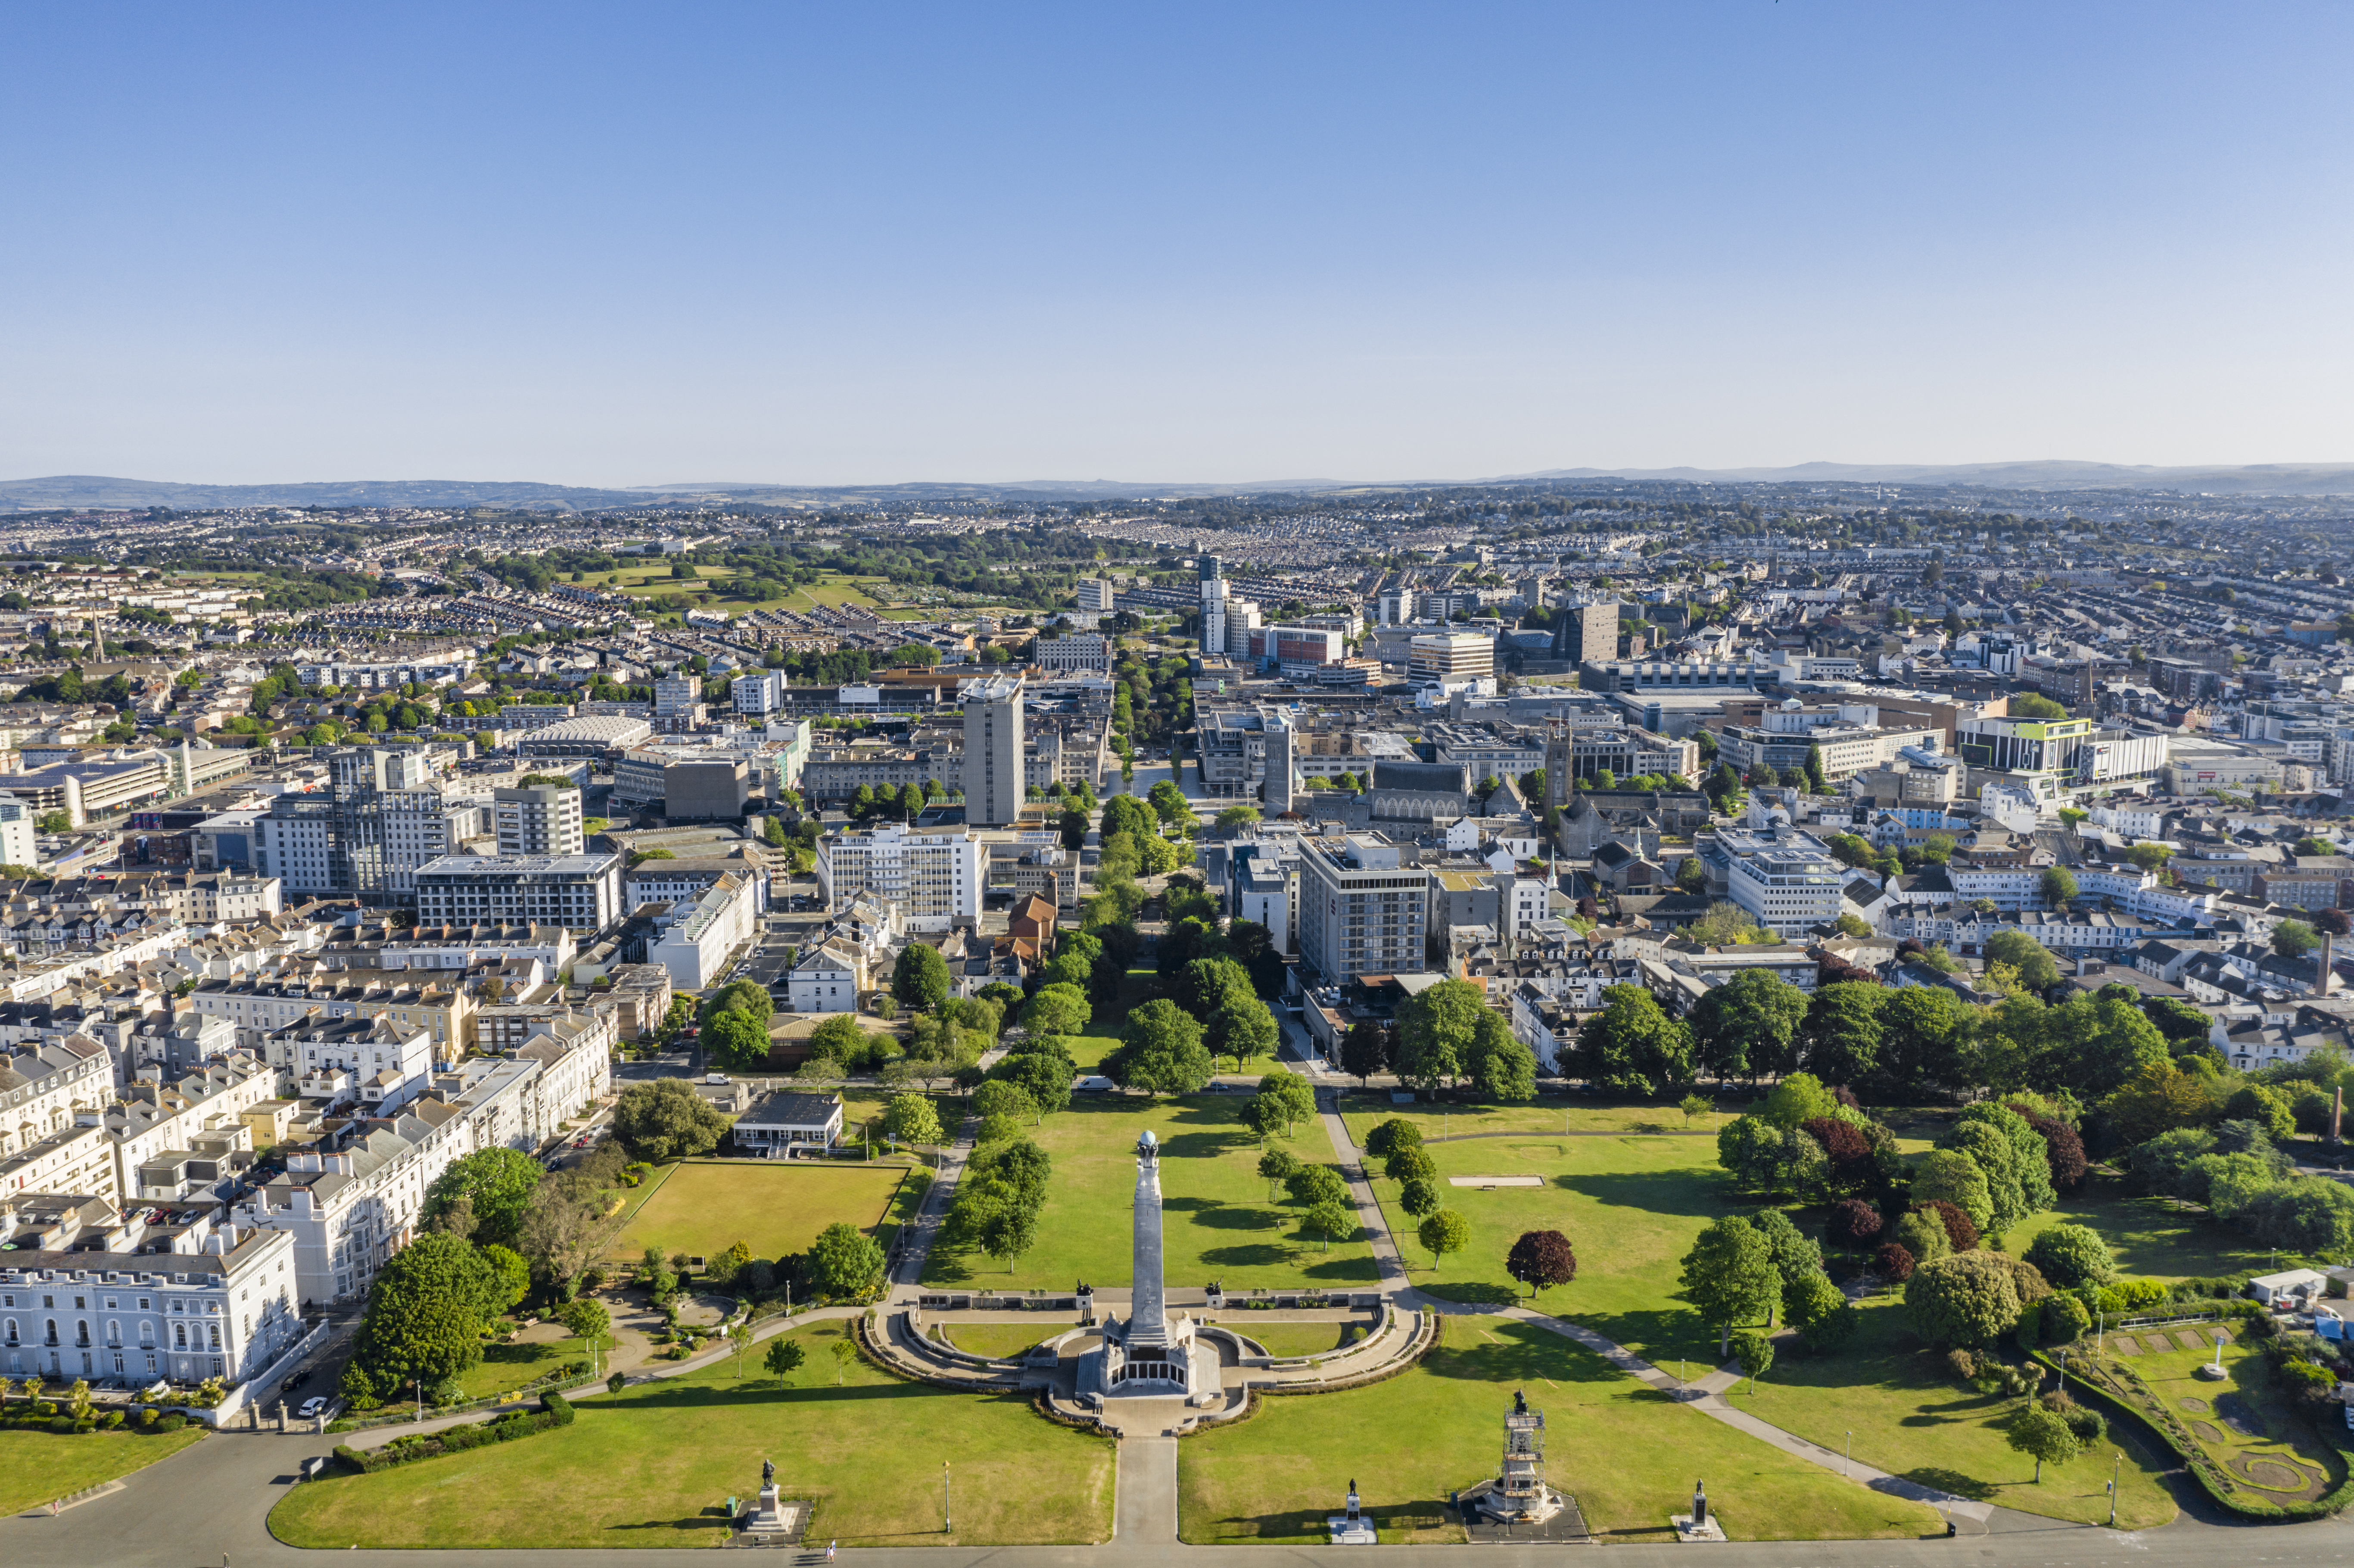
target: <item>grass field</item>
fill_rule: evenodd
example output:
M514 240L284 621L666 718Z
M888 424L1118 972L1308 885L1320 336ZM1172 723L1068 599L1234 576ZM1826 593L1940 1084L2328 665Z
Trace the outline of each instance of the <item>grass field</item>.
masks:
M459 1376L468 1401L517 1391L535 1378L552 1372L567 1361L587 1361L592 1359L590 1348L577 1337L568 1336L553 1341L485 1345L482 1361ZM605 1348L610 1349L610 1336L606 1337Z
M889 601L889 585L885 578L830 575L815 584L753 599L722 593L714 599L715 606L753 608L770 606L807 610L814 607L849 605L873 609ZM587 574L584 585L609 588L636 597L657 597L664 594L711 591L715 583L743 577L728 568L706 566L692 567L694 578L673 577L672 560L649 558L642 566L635 564L610 571Z
M1681 1357L1714 1365L1716 1338L1678 1296L1681 1259L1707 1224L1721 1214L1755 1208L1737 1200L1716 1165L1713 1139L1646 1137L1546 1138L1532 1133L1527 1139L1487 1139L1426 1145L1437 1168L1443 1202L1470 1223L1470 1244L1436 1266L1414 1238L1416 1222L1397 1207L1398 1184L1369 1171L1416 1286L1458 1300L1509 1300L1517 1288L1503 1267L1510 1245L1525 1230L1555 1229L1569 1238L1580 1266L1573 1283L1546 1291L1536 1303L1540 1309L1574 1319L1661 1363ZM1541 1187L1458 1188L1448 1184L1454 1175L1539 1175Z
M2060 1223L2080 1224L2094 1229L2107 1241L2120 1270L2126 1275L2167 1280L2270 1272L2275 1255L2264 1248L2244 1244L2228 1229L2212 1222L2203 1212L2176 1207L2166 1201L2135 1194L2118 1179L2091 1176L2056 1209L2034 1215L2007 1234L2006 1248L2020 1256L2037 1234Z
M1829 1358L1804 1356L1785 1343L1753 1396L1746 1380L1726 1393L1729 1404L1838 1453L1852 1431L1856 1460L1955 1494L2039 1515L2084 1522L2106 1521L2113 1453L2124 1454L2118 1518L2127 1530L2157 1526L2173 1518L2176 1507L2157 1475L2165 1466L2141 1445L2126 1422L2113 1421L2108 1443L2064 1466L2045 1466L2041 1485L2033 1484L2034 1461L2009 1447L2001 1424L2020 1406L2018 1399L1982 1395L1955 1381L1911 1331L1905 1308L1893 1298L1862 1307L1862 1330L1848 1349Z
M808 1363L783 1386L757 1369L740 1382L727 1370L646 1383L580 1402L571 1426L522 1441L419 1462L370 1476L334 1478L293 1488L270 1517L274 1534L296 1547L639 1548L718 1545L726 1527L725 1499L756 1494L763 1458L774 1460L783 1496L815 1499L811 1536L854 1546L1098 1542L1109 1536L1113 1460L1110 1441L1044 1423L1018 1398L966 1396L895 1379L855 1361L835 1386L834 1324L794 1330L809 1348ZM956 1536L942 1534L942 1464L954 1463Z
M1943 1532L1935 1510L1858 1487L1675 1404L1558 1334L1524 1321L1451 1319L1446 1343L1408 1373L1360 1390L1314 1397L1266 1399L1251 1421L1190 1438L1180 1445L1180 1537L1192 1543L1325 1543L1325 1521L1354 1477L1384 1543L1435 1543L1461 1538L1440 1513L1448 1493L1495 1475L1513 1391L1523 1390L1547 1420L1549 1481L1574 1495L1596 1538L1611 1543L1670 1540L1667 1516L1687 1507L1693 1476L1703 1476L1728 1534L1738 1540L1911 1538Z
M844 1221L873 1234L884 1218L907 1168L897 1165L734 1160L681 1163L658 1175L613 1245L613 1256L634 1259L650 1245L667 1254L714 1256L741 1239L757 1257L772 1258L801 1252L829 1224Z
M1716 1111L1689 1121L1674 1106L1639 1105L1609 1106L1561 1100L1515 1106L1392 1104L1384 1094L1349 1094L1342 1097L1341 1111L1352 1140L1361 1147L1373 1128L1394 1117L1420 1128L1426 1139L1500 1132L1567 1133L1634 1133L1652 1130L1711 1132L1733 1119L1737 1111Z
M1371 1283L1379 1277L1370 1249L1363 1238L1327 1246L1299 1235L1299 1211L1288 1202L1271 1205L1256 1168L1259 1146L1237 1120L1246 1096L1207 1095L1181 1099L1155 1100L1126 1096L1078 1096L1070 1107L1029 1131L1055 1162L1049 1190L1037 1226L1038 1244L1009 1270L995 1259L936 1245L926 1267L925 1283L1069 1288L1076 1280L1123 1287L1130 1280L1135 1144L1144 1129L1154 1129L1161 1143L1165 1275L1172 1284L1191 1286L1221 1279L1228 1287ZM1293 1145L1300 1159L1329 1162L1329 1149L1319 1128L1309 1128Z
M84 1489L130 1474L187 1447L206 1435L204 1429L193 1425L177 1433L149 1436L126 1433L95 1433L61 1436L39 1431L0 1431L0 1516L13 1514Z

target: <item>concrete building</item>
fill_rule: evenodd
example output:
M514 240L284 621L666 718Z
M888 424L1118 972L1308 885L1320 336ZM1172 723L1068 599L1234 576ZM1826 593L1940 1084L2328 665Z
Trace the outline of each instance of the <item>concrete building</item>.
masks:
M716 757L670 761L663 770L663 815L673 821L701 821L742 818L746 813L749 794L749 771L741 757Z
M387 1115L419 1096L430 1086L434 1064L429 1031L419 1024L402 1024L382 1015L373 1018L311 1019L277 1033L269 1044L271 1059L292 1063L296 1086L302 1097L337 1106L365 1107L364 1115Z
M864 832L842 832L820 838L815 870L830 909L838 911L853 897L866 894L891 909L905 930L936 932L979 923L988 853L981 835L966 830L924 832L896 824Z
M1777 827L1756 832L1722 827L1707 857L1719 860L1725 876L1728 896L1761 925L1789 939L1804 936L1815 924L1836 923L1841 911L1841 891L1849 874L1813 834Z
M1449 689L1469 683L1494 678L1494 642L1489 637L1457 633L1437 633L1415 636L1409 646L1409 680L1413 684Z
M578 933L599 931L620 917L621 857L612 853L567 855L449 856L427 863L416 872L419 916L423 924L472 926L484 923L562 925Z
M669 974L674 991L700 991L716 982L732 954L754 937L760 909L746 879L733 874L722 874L688 902L673 906L669 915L661 918L661 935L647 947L647 961L661 964Z
M763 1096L736 1119L731 1133L739 1150L769 1160L822 1156L842 1139L845 1110L840 1095L823 1096L795 1092L774 1092Z
M27 803L11 793L0 789L0 863L31 868L38 864L36 845L36 813Z
M1006 827L1017 821L1024 798L1024 756L1022 683L1018 677L994 676L975 681L960 694L964 725L963 766L967 823L975 827Z
M1299 949L1302 960L1330 984L1369 974L1416 973L1425 968L1430 891L1428 874L1404 864L1399 846L1375 832L1301 840L1299 860Z
M529 786L494 790L493 808L500 853L504 855L574 855L585 850L580 790L567 787Z
M1204 555L1198 561L1198 578L1201 627L1200 646L1204 653L1224 653L1227 642L1227 585L1224 578L1221 560L1218 556Z
M780 711L786 705L786 678L781 672L763 669L741 673L732 680L729 695L734 712L740 716L763 719Z
M1091 633L1070 633L1057 637L1038 639L1034 645L1034 661L1050 674L1082 673L1108 673L1112 666L1109 638Z

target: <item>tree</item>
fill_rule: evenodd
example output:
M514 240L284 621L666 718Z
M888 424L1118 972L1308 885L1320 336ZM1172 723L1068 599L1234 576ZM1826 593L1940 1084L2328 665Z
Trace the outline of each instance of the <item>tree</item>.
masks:
M701 1037L708 1060L726 1071L750 1072L765 1065L769 1059L770 1040L767 1025L746 1012L732 1011L722 1013L705 1026Z
M663 1078L627 1085L617 1097L612 1120L615 1135L634 1157L658 1163L709 1152L728 1131L728 1119L682 1079Z
M609 1201L610 1174L601 1178L597 1156L589 1163L552 1173L536 1189L519 1228L518 1251L535 1263L561 1298L570 1298L586 1271L607 1255L610 1245L627 1222L627 1212ZM618 1164L617 1150L608 1157Z
M1877 1085L1897 1089L1928 1086L1949 1090L1966 1086L1969 1075L1968 1052L1977 1022L1973 1011L1952 991L1938 985L1896 987L1882 1000L1877 1014L1882 1035L1872 1080Z
M1872 1072L1881 1044L1881 1011L1891 993L1884 986L1850 981L1820 986L1808 1001L1803 1032L1807 1068L1827 1084L1851 1085L1861 1081Z
M585 1298L575 1298L563 1306L556 1315L558 1321L583 1342L591 1351L592 1357L610 1329L610 1314L602 1304Z
M2012 1330L2023 1308L2011 1260L1989 1252L1962 1252L1919 1266L1907 1283L1904 1300L1916 1333L1934 1349L1990 1345Z
M1687 1096L1678 1103L1678 1108L1684 1117L1688 1127L1693 1121L1713 1111L1713 1103L1707 1097L1695 1093Z
M475 1225L472 1238L478 1244L512 1245L525 1211L545 1171L537 1160L521 1150L502 1147L478 1150L451 1163L428 1189L423 1208L429 1224L461 1200L468 1201Z
M1759 968L1741 971L1724 984L1705 991L1691 1008L1690 1025L1701 1070L1718 1080L1787 1073L1796 1065L1796 1041L1808 1009L1806 994L1778 976Z
M1485 1097L1501 1103L1521 1103L1535 1098L1537 1065L1533 1053L1512 1034L1501 1013L1486 1009L1477 1021L1468 1072L1474 1087Z
M1219 812L1214 821L1216 828L1230 830L1261 821L1261 814L1257 807L1246 804L1228 807Z
M990 1255L1006 1260L1010 1273L1022 1252L1028 1250L1035 1242L1037 1211L1027 1204L1005 1204L991 1213L981 1228L980 1238L982 1250Z
M2041 890L2043 900L2047 905L2056 908L2076 898L2078 892L2077 881L2067 868L2056 865L2045 869L2041 879Z
M1435 1268L1446 1254L1461 1250L1469 1240L1469 1225L1460 1213L1453 1210L1441 1208L1423 1218L1417 1226L1416 1234L1421 1245L1433 1255Z
M1401 1208L1408 1214L1418 1219L1429 1215L1442 1206L1442 1196L1434 1181L1424 1178L1417 1178L1405 1182L1400 1187L1399 1202Z
M1211 1078L1214 1065L1202 1043L1202 1025L1166 998L1157 998L1133 1009L1122 1029L1122 1045L1104 1060L1103 1070L1117 1085L1155 1095L1182 1095L1198 1092Z
M1914 1171L1911 1196L1916 1204L1940 1200L1953 1202L1981 1233L1989 1227L1995 1216L1994 1202L1985 1171L1967 1151L1938 1149L1922 1157Z
M1022 1014L1023 1029L1034 1034L1068 1035L1081 1033L1091 1020L1093 1012L1082 989L1072 983L1049 984L1031 997Z
M1368 1021L1361 1021L1352 1024L1341 1041L1341 1065L1344 1073L1360 1077L1362 1086L1374 1074L1386 1070L1389 1065L1386 1032L1379 1025Z
M1015 1123L1038 1121L1039 1114L1035 1103L1024 1088L1010 1081L999 1079L983 1082L976 1088L972 1097L973 1111L986 1122L1002 1118Z
M1580 1028L1575 1057L1580 1075L1604 1092L1645 1097L1691 1082L1693 1051L1691 1031L1682 1021L1667 1018L1647 989L1635 985L1616 985L1605 990L1603 1009L1589 1017Z
M1311 1208L1321 1202L1347 1202L1349 1196L1346 1181L1334 1168L1327 1165L1301 1163L1286 1181L1287 1189L1293 1201L1303 1207Z
M1810 744L1803 768L1808 791L1816 794L1823 794L1828 792L1821 752L1819 745Z
M885 1257L880 1245L847 1222L835 1222L822 1231L811 1245L808 1256L811 1283L820 1295L842 1298L863 1296L884 1267Z
M509 1246L494 1244L478 1246L483 1261L498 1282L499 1289L493 1310L497 1314L510 1310L524 1299L530 1290L530 1269L525 1260Z
M1506 1261L1508 1274L1531 1287L1532 1295L1549 1287L1572 1282L1576 1274L1576 1260L1569 1240L1557 1230L1524 1231L1509 1250Z
M2042 1467L2048 1461L2055 1465L2067 1463L2080 1453L2079 1441L2062 1415L2032 1401L2016 1412L2006 1425L2006 1440L2012 1450L2031 1456L2036 1460L2035 1483L2040 1484Z
M763 1360L765 1369L781 1383L787 1382L792 1373L803 1365L806 1360L806 1350L801 1341L789 1336L780 1336L771 1341Z
M1437 1174L1435 1163L1426 1150L1418 1145L1395 1149L1384 1160L1384 1174L1390 1180L1401 1182L1410 1180L1434 1180Z
M1880 1240L1885 1223L1882 1214L1876 1206L1861 1199L1849 1197L1833 1207L1828 1229L1831 1237L1850 1246L1866 1247Z
M1489 1011L1483 987L1469 981L1450 979L1433 985L1405 1001L1397 1010L1398 1056L1397 1070L1400 1080L1419 1088L1431 1089L1458 1081L1467 1075L1479 1016Z
M1066 1050L1025 1049L1005 1056L988 1070L989 1078L1020 1086L1029 1097L1037 1116L1056 1114L1068 1107L1076 1068ZM1062 1046L1065 1043L1057 1036L1040 1036L1027 1043L1033 1046Z
M894 967L890 989L896 1001L915 1012L933 1012L947 1000L950 990L950 980L945 960L937 948L921 941L911 941L901 952Z
M1328 1250L1331 1241L1352 1236L1357 1227L1357 1218L1353 1207L1342 1202L1326 1201L1317 1204L1310 1210L1303 1222L1303 1229L1322 1238Z
M1785 1318L1811 1352L1825 1353L1847 1342L1858 1326L1853 1307L1825 1274L1816 1270L1785 1289L1784 1301Z
M829 1352L835 1364L837 1387L843 1383L848 1367L857 1357L856 1344L846 1334L843 1337L834 1340L829 1347Z
M2305 922L2292 918L2282 920L2272 932L2271 946L2279 957L2292 959L2303 957L2318 947L2320 938L2316 929Z
M1772 1342L1766 1335L1752 1330L1744 1330L1734 1335L1732 1341L1733 1351L1742 1372L1749 1378L1753 1395L1756 1378L1772 1368L1775 1353Z
M894 1097L885 1107L883 1123L886 1134L896 1140L917 1147L936 1147L944 1141L943 1130L935 1107L928 1097L913 1093L905 1093Z
M2024 1255L2058 1288L2064 1290L2083 1285L2103 1286L2112 1283L2118 1274L2109 1248L2098 1233L2081 1224L2062 1224L2047 1229L2037 1236Z
M1735 1326L1770 1319L1782 1286L1769 1245L1746 1218L1727 1214L1711 1223L1681 1261L1681 1285L1704 1322L1720 1327L1722 1354Z
M2061 977L2056 963L2050 952L2020 930L2000 929L1987 939L1984 950L1988 966L1999 963L2017 971L2020 984L2031 994L2041 996L2059 982Z
M1425 1142L1422 1131L1415 1123L1401 1118L1390 1118L1375 1125L1367 1134L1363 1147L1366 1153L1377 1158L1385 1158L1400 1148L1418 1148Z
M426 1388L457 1376L481 1360L481 1333L504 1290L491 1266L469 1243L447 1234L429 1234L414 1240L387 1261L372 1283L366 1309L353 1342L353 1366L359 1368L377 1398L387 1397L407 1381Z
M1277 1202L1284 1186L1302 1164L1290 1150L1270 1147L1261 1153L1257 1166L1257 1173L1268 1182L1268 1202Z

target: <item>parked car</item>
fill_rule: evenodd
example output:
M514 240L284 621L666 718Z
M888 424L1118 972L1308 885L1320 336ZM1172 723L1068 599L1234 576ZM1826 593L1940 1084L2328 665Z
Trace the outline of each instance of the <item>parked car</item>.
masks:
M297 1411L298 1416L303 1419L314 1418L326 1409L327 1404L325 1397L314 1395L303 1402Z

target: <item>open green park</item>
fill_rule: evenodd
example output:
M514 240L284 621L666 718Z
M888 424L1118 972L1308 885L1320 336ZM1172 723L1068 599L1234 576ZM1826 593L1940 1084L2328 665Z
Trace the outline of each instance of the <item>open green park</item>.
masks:
M772 1258L804 1252L822 1229L844 1222L873 1235L889 1215L910 1166L903 1163L729 1160L683 1160L654 1171L611 1250L616 1258L635 1258L650 1245L668 1255L714 1256L742 1240L756 1257Z
M1522 1320L1450 1318L1445 1342L1405 1374L1360 1389L1310 1397L1264 1398L1250 1421L1189 1438L1180 1445L1180 1538L1193 1543L1324 1544L1326 1521L1353 1478L1385 1544L1461 1541L1442 1512L1449 1494L1498 1473L1505 1417L1517 1390L1545 1415L1549 1483L1574 1496L1590 1530L1605 1542L1671 1541L1668 1515L1686 1506L1694 1477L1702 1478L1727 1533L1739 1540L1915 1538L1943 1533L1943 1520L1933 1508L1859 1487L1686 1408L1553 1330Z
M923 1276L927 1285L1068 1290L1077 1281L1123 1287L1130 1281L1135 1147L1142 1132L1152 1129L1163 1148L1164 1276L1173 1287L1200 1286L1217 1280L1231 1289L1290 1287L1365 1287L1377 1282L1379 1270L1363 1236L1330 1244L1301 1234L1300 1210L1286 1198L1269 1202L1267 1182L1257 1172L1261 1145L1240 1119L1246 1096L1207 1094L1171 1099L1083 1095L1026 1132L1052 1159L1053 1171L1032 1248L1007 1264L975 1251L936 1244ZM1320 1128L1304 1123L1294 1150L1306 1162L1332 1162Z
M762 1460L774 1461L782 1495L815 1501L811 1534L851 1545L1089 1543L1109 1536L1114 1459L1110 1440L1042 1422L1022 1398L955 1393L896 1379L859 1360L841 1363L830 1351L843 1328L823 1322L790 1331L808 1351L805 1365L780 1382L749 1356L739 1378L730 1358L710 1370L579 1400L572 1425L530 1437L360 1475L334 1477L294 1488L270 1516L272 1532L292 1545L313 1548L567 1548L717 1545L726 1536L728 1498L748 1499L758 1489ZM941 1477L953 1465L956 1535L943 1533Z
M2264 1274L2277 1266L2278 1254L2253 1243L2244 1232L2215 1223L2205 1211L2174 1199L2134 1193L2123 1180L2095 1172L2052 1210L2033 1214L2008 1234L2005 1245L2015 1255L2021 1255L2043 1231L2062 1223L2084 1225L2097 1231L2108 1245L2122 1275L2171 1281L2184 1278Z
M1341 1111L1352 1142L1362 1148L1372 1128L1384 1121L1399 1118L1417 1128L1426 1141L1518 1132L1572 1134L1637 1133L1712 1133L1738 1114L1737 1109L1716 1109L1688 1119L1675 1105L1642 1104L1606 1105L1584 1099L1555 1099L1515 1105L1430 1103L1395 1104L1384 1093L1352 1093L1341 1096ZM1713 1150L1705 1139L1695 1139L1695 1146Z
M2098 1347L2072 1354L2072 1370L2090 1373L2114 1395L2174 1425L2224 1477L2228 1485L2255 1505L2291 1507L2311 1502L2345 1481L2348 1470L2345 1454L2316 1427L2316 1417L2297 1409L2274 1382L2263 1354L2242 1342L2228 1343L2221 1351L2224 1379L2198 1377L2196 1370L2216 1359L2209 1324L2104 1335ZM2325 1409L2321 1418L2338 1420L2335 1409Z
M192 1425L177 1432L149 1435L126 1432L96 1432L61 1436L41 1431L0 1430L0 1515L12 1514L130 1474L185 1449L206 1436L203 1427Z

